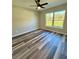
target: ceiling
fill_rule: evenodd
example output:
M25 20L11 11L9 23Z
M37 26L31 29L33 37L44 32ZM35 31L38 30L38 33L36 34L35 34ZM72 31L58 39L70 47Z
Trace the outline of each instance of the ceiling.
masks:
M35 1L33 0L12 0L13 5L19 6L22 7L31 9L36 10L36 6L32 6L32 5L36 5ZM40 0L41 5L42 3L46 3L47 1L48 5L45 6L45 9L40 9L42 10L49 9L47 8L55 7L55 6L63 4L67 2L67 0Z

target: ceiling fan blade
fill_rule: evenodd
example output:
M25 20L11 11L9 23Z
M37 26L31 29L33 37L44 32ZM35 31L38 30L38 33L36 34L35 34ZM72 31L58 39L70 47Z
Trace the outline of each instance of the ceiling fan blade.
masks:
M36 4L39 3L37 2L39 1L35 0Z
M40 0L37 1L40 2Z
M37 1L39 0L35 0L35 1L38 7L38 5L39 5L41 4Z
M49 4L47 3L43 3L45 4L41 4L41 6Z
M41 6L41 8L46 8L42 6Z

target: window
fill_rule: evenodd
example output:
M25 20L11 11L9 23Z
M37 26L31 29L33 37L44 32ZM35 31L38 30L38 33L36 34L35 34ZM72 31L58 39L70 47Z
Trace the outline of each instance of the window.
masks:
M52 27L52 26L56 27L60 27L63 28L64 21L65 17L65 10L61 10L63 11L57 11L49 13L48 13L44 16L46 16L46 26L48 27Z
M46 16L46 26L52 26L53 17L53 13L47 13Z

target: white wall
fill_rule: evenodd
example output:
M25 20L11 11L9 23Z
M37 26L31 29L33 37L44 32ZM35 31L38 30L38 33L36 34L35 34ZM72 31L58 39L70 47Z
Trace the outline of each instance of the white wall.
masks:
M39 27L38 20L38 12L32 11L34 10L27 9L17 6L13 6L12 9L12 35L13 37L19 35L20 35L27 32L35 30L39 28L38 25Z
M64 24L64 28L62 29L60 28L48 27L45 26L45 13L51 12L52 11L65 9L67 11L67 4L64 4L62 5L50 8L46 10L39 12L40 16L40 28L42 29L46 29L52 31L59 32L60 33L67 34L67 15L65 17ZM65 13L67 14L67 12Z
M45 29L58 32L61 33L62 33L66 34L67 32L67 15L65 18L64 24L64 28L63 29L53 28L54 27L50 28L45 26L45 15L44 17L45 13L50 12L55 10L59 10L64 9L66 10L67 6L67 4L64 4L56 7L53 7L43 11L39 12L25 8L13 5L12 10L12 35L13 37L18 35L22 35L21 34L29 32L40 28L41 29Z

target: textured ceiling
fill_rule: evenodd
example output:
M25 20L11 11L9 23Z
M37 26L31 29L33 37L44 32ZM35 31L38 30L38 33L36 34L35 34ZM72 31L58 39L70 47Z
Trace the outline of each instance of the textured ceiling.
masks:
M35 1L33 0L12 0L13 5L14 5L22 7L31 9L36 10L36 6L32 6L32 5L36 5ZM45 9L40 9L43 10L44 10L55 6L63 4L67 2L67 0L40 0L40 2L41 4L47 2L49 4L45 6Z

